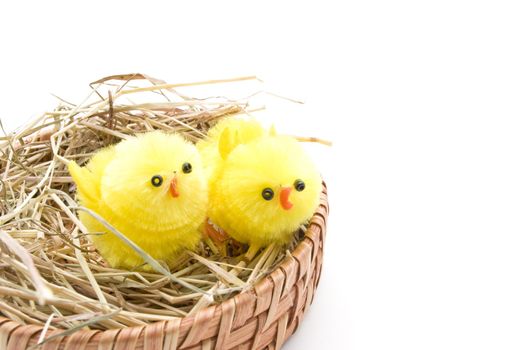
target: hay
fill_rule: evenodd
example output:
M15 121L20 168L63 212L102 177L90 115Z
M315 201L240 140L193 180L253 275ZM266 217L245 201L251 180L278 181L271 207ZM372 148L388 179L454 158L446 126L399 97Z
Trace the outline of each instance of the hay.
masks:
M115 269L107 266L87 238L88 232L77 218L78 206L75 200L75 186L66 168L66 161L72 159L83 165L96 150L124 139L136 133L159 129L183 134L189 140L195 142L205 136L207 130L221 118L259 110L249 105L248 99L232 100L216 97L201 99L187 97L177 92L174 88L221 83L235 84L239 81L257 79L252 77L182 84L170 84L139 74L106 77L91 84L92 92L85 101L77 105L63 100L54 111L46 113L15 132L0 138L0 313L22 324L42 325L47 330L58 328L70 333L82 328L107 329L138 325L185 316L209 304L220 302L247 288L271 271L286 255L286 249L270 247L261 252L248 264L243 261L241 255L226 257L213 253L217 250L202 241L196 252L183 255L177 269L170 272L157 268L161 273L147 273ZM294 249L300 238L301 230L287 249Z

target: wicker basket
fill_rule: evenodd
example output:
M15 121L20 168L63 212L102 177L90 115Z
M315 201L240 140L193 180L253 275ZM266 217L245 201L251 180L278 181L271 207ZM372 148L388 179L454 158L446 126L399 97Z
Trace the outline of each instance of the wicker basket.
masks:
M324 183L320 206L314 215L306 232L305 238L289 256L268 276L256 283L254 287L220 304L203 309L192 316L169 321L158 322L147 326L102 331L96 330L85 330L45 342L41 348L46 350L57 349L75 349L109 350L146 349L279 349L285 341L294 333L311 303L320 278L328 212L327 190ZM36 344L42 330L42 326L28 325L21 325L5 318L0 318L0 349L23 349ZM61 330L54 330L47 335L63 332Z
M279 251L278 265L271 264L251 281L261 277L253 286L219 304L190 310L189 316L178 318L169 316L167 320L151 323L128 319L124 322L105 325L102 330L90 329L80 324L74 329L67 328L67 324L57 324L58 329L49 330L41 324L47 319L48 327L53 317L37 317L39 322L28 322L27 326L19 321L34 309L23 310L24 302L6 305L5 315L15 315L10 319L0 317L0 349L91 349L251 349L280 348L284 342L297 328L312 300L320 277L328 206L326 189L324 185L320 204L305 233L305 238L297 243L293 240L294 251L290 254ZM34 141L41 142L37 155L28 151L29 157L19 164L52 160L48 168L63 174L65 160L72 154L85 156L94 150L115 142L119 138L155 127L171 132L181 132L194 143L219 119L226 116L256 111L256 107L248 108L248 102L216 97L209 101L180 95L172 88L249 80L256 77L247 77L191 83L171 84L140 74L133 74L105 77L90 85L101 100L87 101L77 106L61 105L56 111L48 113L29 124L26 129L13 137L11 145L13 152ZM67 131L81 139L96 136L90 147L79 146L82 151L78 154L73 141L65 145L60 141ZM140 80L149 81L153 86L123 88L131 81L136 82ZM24 167L18 165L18 170L10 177L17 179L30 175ZM151 102L140 104L122 100L121 95L134 94L132 98ZM56 196L56 210L62 209L61 214L67 213L67 205ZM34 194L39 189L34 181L17 193L23 194L30 188ZM81 297L91 292L81 288L73 291ZM84 260L84 276L94 278ZM23 286L25 280L12 278L11 284ZM63 221L51 231L63 233ZM6 288L3 295L10 295L12 301L20 296L16 294L7 294L8 287L0 286ZM71 191L68 186L57 184L57 190ZM41 250L46 254L54 249L55 245L50 245ZM22 196L11 196L11 201L17 204ZM28 259L41 261L41 257L28 255ZM100 312L99 308L91 308L92 316ZM71 252L79 252L79 240ZM165 97L167 101L155 102L159 96ZM7 243L2 231L2 248ZM47 341L37 346L40 337ZM73 299L73 303L82 302L82 298ZM17 260L15 266L25 266ZM10 264L12 260L7 259L3 264ZM49 242L44 238L36 242ZM105 99L104 87L108 89ZM6 246L12 253L14 248ZM42 201L50 209L54 204L48 205ZM16 210L7 213L12 216ZM55 279L54 270L50 275ZM32 279L30 283L37 287Z

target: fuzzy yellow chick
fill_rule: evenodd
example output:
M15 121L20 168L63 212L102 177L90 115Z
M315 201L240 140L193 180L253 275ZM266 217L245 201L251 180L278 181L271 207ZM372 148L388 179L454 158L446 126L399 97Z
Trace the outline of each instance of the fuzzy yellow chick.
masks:
M171 267L178 254L185 249L193 249L200 240L198 228L205 219L208 199L207 184L199 154L195 146L184 140L181 136L156 131L135 136L123 141L116 145L101 150L93 156L86 166L81 167L72 161L67 166L77 186L80 203L98 214L119 231L154 258L165 263ZM91 235L92 240L101 255L115 268L150 270L141 257L97 220L85 212L80 212L79 218L91 233L103 233Z
M313 163L297 140L290 137L276 135L274 130L266 131L254 120L231 119L217 125L209 134L210 139L197 145L208 168L209 184L209 219L237 241L249 244L249 250L246 255L246 259L252 259L259 249L273 243L280 245L288 243L292 236L299 226L312 216L319 203L319 197L321 189L321 178Z

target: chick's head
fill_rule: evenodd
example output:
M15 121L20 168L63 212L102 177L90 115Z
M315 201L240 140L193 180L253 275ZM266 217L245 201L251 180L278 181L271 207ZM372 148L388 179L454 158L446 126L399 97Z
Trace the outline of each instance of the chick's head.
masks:
M311 217L319 203L319 197L321 189L321 178L313 163L296 140L288 137L280 136L267 136L236 147L226 158L220 180L215 183L214 192L222 194L220 200L227 208L224 212L230 215L229 233L240 241L264 246L273 242L284 243L290 238L290 234L298 229L299 225ZM218 222L223 221L218 218Z
M117 145L115 149L116 158L107 166L101 181L101 191L104 202L110 207L114 215L122 215L137 228L160 232L171 231L192 225L196 227L204 220L207 201L207 187L199 155L194 145L187 142L180 136L167 134L160 132L153 132L136 136Z

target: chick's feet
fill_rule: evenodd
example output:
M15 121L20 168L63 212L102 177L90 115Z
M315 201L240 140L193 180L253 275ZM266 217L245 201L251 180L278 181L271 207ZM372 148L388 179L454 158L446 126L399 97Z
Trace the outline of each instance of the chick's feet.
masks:
M213 253L228 257L233 257L238 256L244 253L246 249L245 245L238 242L228 235L225 231L215 224L208 218L205 223L204 230L204 238L207 244Z

